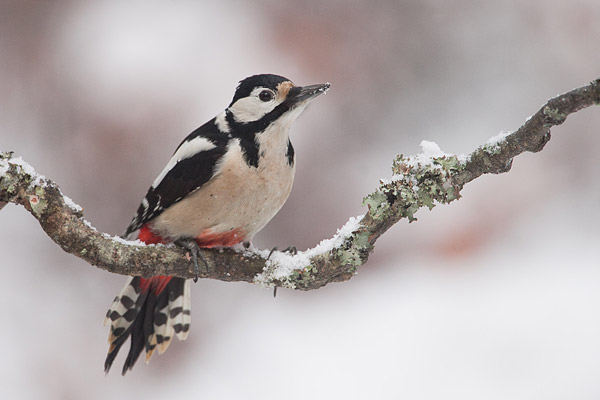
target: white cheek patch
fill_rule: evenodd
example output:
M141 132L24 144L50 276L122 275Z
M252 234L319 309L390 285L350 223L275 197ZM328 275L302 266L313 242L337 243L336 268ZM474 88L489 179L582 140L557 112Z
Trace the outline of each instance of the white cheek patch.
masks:
M151 187L156 188L172 168L181 160L191 157L203 151L207 151L215 148L216 146L206 138L198 136L189 141L184 142L176 151L162 171L154 181Z
M259 120L273 109L275 105L273 102L263 102L254 97L248 97L237 100L230 108L230 109L236 122L245 123L253 122Z
M281 99L276 99L266 102L261 101L258 97L258 94L266 88L257 88L247 97L238 100L228 109L231 111L236 122L241 123L247 123L257 121L273 110L278 105L281 103Z

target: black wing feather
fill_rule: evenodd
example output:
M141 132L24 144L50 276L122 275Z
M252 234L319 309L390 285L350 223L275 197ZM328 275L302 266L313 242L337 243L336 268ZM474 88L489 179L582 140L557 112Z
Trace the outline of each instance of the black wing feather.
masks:
M178 162L173 166L156 187L149 188L144 199L138 208L136 215L125 232L124 237L137 230L144 224L157 217L166 209L202 186L211 179L218 161L226 153L229 134L220 132L213 119L193 132L180 143L175 152L183 145L199 136L207 139L216 146L209 150L199 152L191 157L186 158Z

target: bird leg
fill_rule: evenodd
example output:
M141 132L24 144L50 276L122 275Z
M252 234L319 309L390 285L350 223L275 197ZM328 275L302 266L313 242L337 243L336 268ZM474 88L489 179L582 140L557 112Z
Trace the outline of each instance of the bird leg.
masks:
M182 247L190 252L194 268L195 277L193 278L194 282L198 282L198 277L200 273L200 269L199 265L198 258L200 258L205 266L206 273L209 271L209 265L203 254L201 253L198 245L194 238L185 237L177 239L174 243L179 246Z
M282 251L282 252L291 254L292 255L297 255L298 252L296 247L294 246L289 246L283 250ZM272 254L276 251L278 251L278 246L276 246L272 248L266 260L269 260Z

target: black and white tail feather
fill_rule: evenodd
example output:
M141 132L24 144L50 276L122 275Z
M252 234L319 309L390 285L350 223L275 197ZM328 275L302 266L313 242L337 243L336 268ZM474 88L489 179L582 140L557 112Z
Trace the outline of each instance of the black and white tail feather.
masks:
M190 287L190 281L180 278L172 278L158 295L152 288L143 291L141 285L143 278L137 277L131 277L120 294L116 297L106 315L104 325L110 324L109 349L105 364L105 370L107 374L119 350L130 335L131 337L131 346L122 370L123 375L132 368L144 349L146 350L146 364L156 349L161 355L169 346L174 336L182 341L186 339L189 332L191 320Z

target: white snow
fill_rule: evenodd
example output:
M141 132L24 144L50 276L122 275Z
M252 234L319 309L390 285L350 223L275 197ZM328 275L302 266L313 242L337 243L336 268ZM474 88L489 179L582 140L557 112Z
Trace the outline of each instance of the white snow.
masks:
M433 163L433 159L447 156L451 155L442 151L437 143L431 141L423 140L420 145L422 152L414 156L410 157L407 163L410 166L425 165L429 165Z
M443 152L440 148L438 144L432 141L423 140L420 144L424 154L428 155L430 157L442 157L448 155L447 153Z
M128 240L123 238L119 236L112 236L108 234L104 233L101 235L106 238L114 241L124 245L133 246L155 246L152 244L147 244L138 239L134 240Z
M7 160L0 160L0 176L4 174L8 171L10 163L12 164L20 166L24 172L32 177L32 185L46 186L46 177L38 173L30 164L25 161L20 157L14 157ZM60 191L60 193L63 198L63 200L68 207L77 212L81 212L83 208L77 204L70 198Z
M296 255L277 251L273 252L266 263L264 271L255 278L255 283L267 286L272 286L272 279L283 280L292 275L294 271L301 270L310 264L311 258L328 252L337 247L341 246L347 237L357 230L364 215L352 217L340 228L332 238L323 240L316 246L305 251L298 251ZM254 250L254 253L266 258L269 254L270 250Z
M405 158L405 164L410 167L421 167L434 165L433 162L435 158L448 157L452 155L441 150L438 144L432 141L422 140L420 145L422 152L416 155ZM391 184L408 178L413 185L413 190L418 190L417 182L413 175L409 174L406 176L401 173L396 173L390 178L380 178L380 184L382 185ZM462 156L466 159L468 157Z
M30 164L26 162L20 157L14 157L9 160L8 159L8 163L20 166L25 173L29 174L32 178L32 185L36 185L45 186L46 177L38 173Z
M83 224L87 226L96 231L98 230L90 223L90 222L85 219L81 218Z
M414 179L414 177L410 175L406 176L402 173L397 173L399 174L394 174L389 178L382 178L378 181L380 181L380 185L389 185L394 184L400 181L402 181L406 178L408 178L411 183L416 184L416 179Z
M490 138L486 143L486 145L491 146L495 146L502 142L506 137L512 133L513 132L509 132L501 131L500 133Z
M133 246L156 246L153 244L147 244L138 239L134 240L128 240L123 238L119 236L113 236L106 233L100 232L103 237L107 239L112 240L124 245ZM89 221L83 218L80 218L83 224L87 226L96 232L99 232Z
M457 156L457 160L463 164L469 161L471 156L470 154L466 154L462 153L458 155Z
M63 198L63 200L68 207L77 212L79 212L83 211L83 208L77 204L69 197L60 191L61 194Z
M2 176L8 171L9 167L8 161L4 159L0 159L0 176Z

